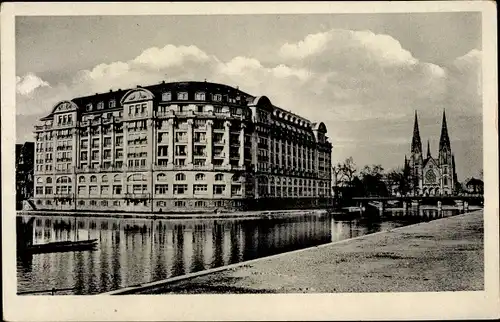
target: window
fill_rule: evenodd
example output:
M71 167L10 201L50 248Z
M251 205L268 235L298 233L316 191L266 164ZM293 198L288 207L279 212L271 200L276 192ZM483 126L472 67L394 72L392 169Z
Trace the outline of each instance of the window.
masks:
M94 183L97 182L97 177L94 175L93 174L90 178L90 182Z
M222 95L220 94L214 94L213 96L213 100L216 101L221 101L222 99Z
M182 181L186 180L186 178L185 174L181 173L177 173L179 174L176 174L175 179L177 181Z
M174 195L184 194L187 190L187 184L174 184L173 187Z
M120 206L120 201L115 201L117 200L113 201L113 206Z
M52 178L51 177L47 177L46 182L48 184L52 183Z
M217 195L222 194L224 193L225 189L225 185L213 185L213 194Z
M206 184L194 184L193 187L193 193L196 194L206 194L208 189Z
M107 175L103 175L101 181L104 182L108 182L108 176Z
M86 186L78 186L78 193L79 195L86 194L87 192Z
M181 92L177 93L177 99L180 100L187 100L188 98L188 93L186 92Z
M122 193L122 186L120 185L114 185L113 188L113 194L118 195Z
M123 138L122 136L118 136L117 138L116 136L116 146L122 146L123 142Z
M157 175L157 181L167 181L167 177L166 174L162 173L161 173Z
M45 194L49 195L52 194L53 190L53 188L51 187L45 187Z
M155 186L155 193L158 194L167 194L168 190L168 184L158 184L156 185Z
M46 200L45 204L46 202L46 205L52 205L52 201L50 200Z
M85 201L81 200L79 200L78 205L82 206L85 205Z
M175 201L174 204L175 207L185 207L185 202L183 201Z
M206 207L206 202L204 201L196 201L195 203L195 207L202 208Z
M164 92L162 95L162 101L170 101L171 99L171 92Z
M104 147L112 146L111 145L111 138L109 137L105 138L104 139L104 144L103 142Z
M195 95L195 100L205 100L205 93L203 92L197 92Z
M86 110L88 111L92 111L92 104L90 103L86 105Z
M101 188L101 194L108 194L109 192L109 186L106 185L102 185Z
M175 155L178 156L186 156L187 154L186 149L187 151L187 147L184 145L178 145L174 148L176 148Z
M163 207L167 205L166 204L164 201L157 201L157 206Z
M95 185L88 187L90 188L89 190L91 195L97 195L98 193L97 186Z
M240 195L241 193L241 185L232 185L231 188L231 194L234 195Z
M114 100L110 100L109 103L109 108L113 108L116 107L116 101Z
M94 200L91 200L90 203L91 206L96 206L97 204L98 203Z
M99 110L103 109L104 105L104 104L102 101L97 104L97 109Z
M117 174L118 175L114 175L114 177L113 181L116 182L120 182L121 180L119 175Z
M101 206L107 206L108 205L108 201L104 200L101 201Z
M224 178L223 174L216 174L215 177L215 181L223 181L223 176Z
M204 181L206 177L205 174L201 173L199 173L195 175L195 180L198 181Z

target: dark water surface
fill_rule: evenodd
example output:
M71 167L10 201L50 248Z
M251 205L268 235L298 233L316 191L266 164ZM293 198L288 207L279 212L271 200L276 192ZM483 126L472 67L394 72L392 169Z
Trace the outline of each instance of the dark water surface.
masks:
M55 294L94 294L171 277L303 248L355 237L410 224L458 214L457 210L420 210L419 213L386 212L381 216L375 214L352 220L339 220L328 214L281 219L198 219L188 220L132 219L59 216L22 216L23 223L34 217L33 244L59 241L98 239L98 250L18 256L17 263L18 292L71 288L71 291L59 292Z

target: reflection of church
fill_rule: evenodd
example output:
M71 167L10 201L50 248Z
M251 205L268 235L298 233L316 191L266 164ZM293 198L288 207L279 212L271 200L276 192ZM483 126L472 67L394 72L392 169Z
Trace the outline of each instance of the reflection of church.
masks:
M457 181L454 156L451 151L451 147L447 129L446 116L444 111L439 146L438 158L435 158L431 155L429 141L427 143L427 155L424 160L418 124L417 114L415 112L415 119L413 137L411 147L411 156L409 160L405 159L405 171L409 185L410 194L415 195L449 195L454 194Z

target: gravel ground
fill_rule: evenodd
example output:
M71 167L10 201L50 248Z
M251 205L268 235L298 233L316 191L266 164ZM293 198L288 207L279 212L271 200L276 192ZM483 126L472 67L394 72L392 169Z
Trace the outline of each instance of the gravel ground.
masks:
M234 293L290 293L353 292L392 292L469 291L484 289L483 225L483 210L435 221L423 223L384 233L365 236L361 238L295 253L290 253L219 272L186 280L145 292L143 294L158 294L175 293L179 294Z

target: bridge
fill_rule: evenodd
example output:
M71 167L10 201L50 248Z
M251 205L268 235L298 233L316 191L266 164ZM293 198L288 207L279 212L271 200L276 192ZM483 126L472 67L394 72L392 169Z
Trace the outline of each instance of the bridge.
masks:
M357 203L360 208L368 204L372 204L377 203L378 210L384 210L387 203L393 201L401 202L405 211L409 206L410 203L412 207L418 208L422 203L437 203L437 208L441 210L443 201L454 202L461 210L467 211L469 207L469 203L471 202L483 204L484 200L484 195L435 195L431 196L375 196L357 197L353 197L352 200Z

